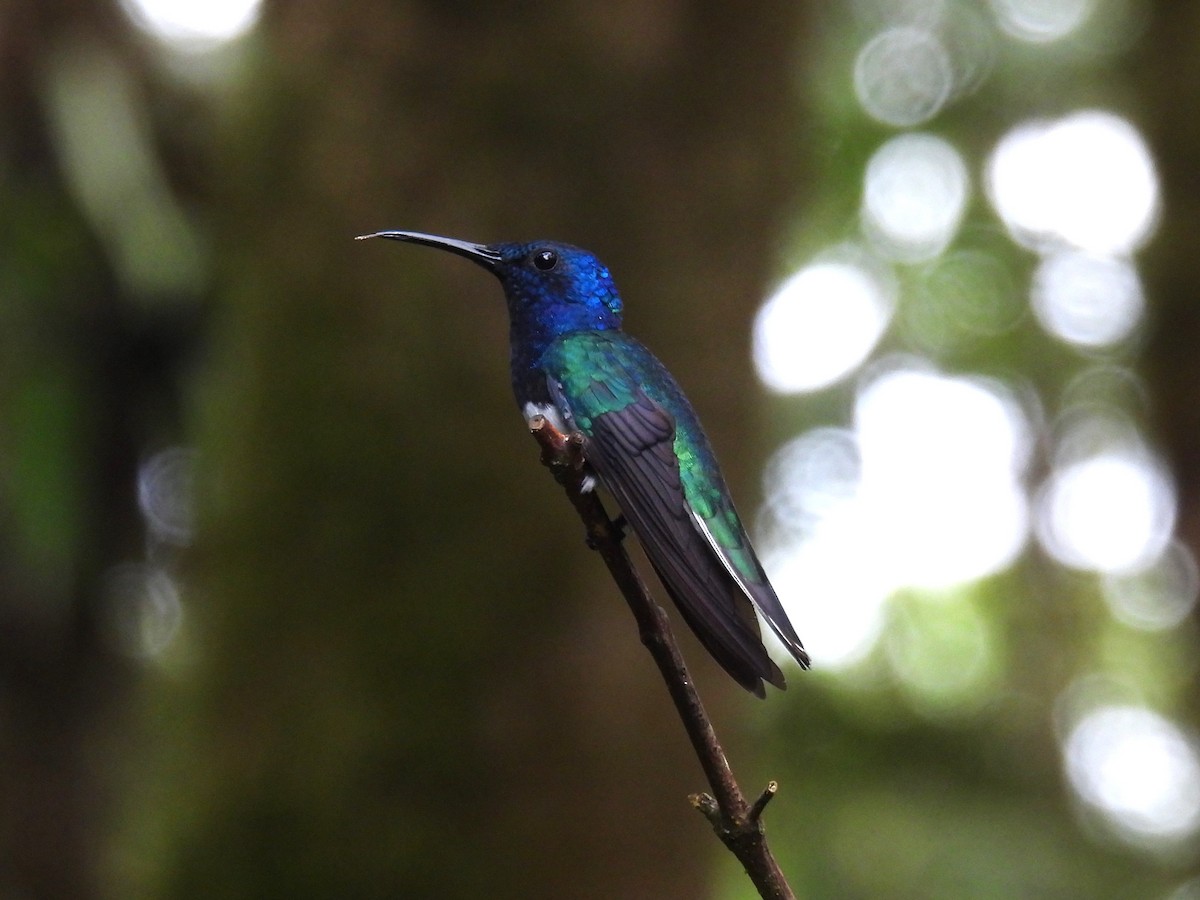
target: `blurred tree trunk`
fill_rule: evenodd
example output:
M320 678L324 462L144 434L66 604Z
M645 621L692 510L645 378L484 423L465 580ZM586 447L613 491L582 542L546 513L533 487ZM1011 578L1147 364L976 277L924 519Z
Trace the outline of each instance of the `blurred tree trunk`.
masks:
M1146 278L1154 315L1147 356L1153 399L1152 413L1176 475L1180 503L1178 532L1195 556L1200 559L1200 324L1200 287L1197 283L1195 223L1200 219L1200 171L1195 164L1200 155L1200 122L1195 115L1200 103L1200 7L1159 1L1152 8L1148 35L1138 44L1144 50L1131 59L1131 69L1144 101L1145 115L1139 124L1146 130L1157 161L1164 203L1159 230L1146 254Z
M70 179L55 126L55 77L64 58L83 45L105 47L134 83L140 79L140 60L127 38L127 24L115 5L62 1L9 3L0 10L0 269L0 661L0 895L7 897L100 897L106 830L113 814L112 741L131 682L129 661L119 649L105 580L115 565L141 556L144 539L135 486L139 456L178 419L172 391L176 363L187 355L189 329L158 308L132 305Z
M1145 50L1132 59L1131 71L1147 111L1140 125L1145 128L1156 159L1164 203L1158 232L1145 255L1145 278L1153 316L1145 361L1150 383L1150 410L1175 478L1178 496L1177 533L1196 559L1200 559L1200 285L1197 281L1196 221L1200 221L1200 118L1200 7L1160 1L1152 6L1149 31L1139 45ZM1190 701L1193 722L1200 718L1200 691L1181 691ZM1200 609L1193 609L1192 622L1200 625Z
M155 896L697 897L705 895L718 845L683 799L703 781L627 612L525 434L507 387L507 329L499 287L473 266L417 248L351 242L352 235L384 227L414 228L485 241L549 236L592 247L608 261L625 293L631 326L660 352L692 392L748 506L747 416L749 319L775 263L777 234L799 184L796 82L801 42L797 5L781 0L734 6L699 3L548 4L531 16L519 5L360 2L275 4L266 11L249 76L231 101L210 178L222 285L213 353L204 379L200 442L213 488L192 570L185 678L158 698L154 734L177 729L139 814L145 892ZM692 649L705 694L717 702L737 691Z

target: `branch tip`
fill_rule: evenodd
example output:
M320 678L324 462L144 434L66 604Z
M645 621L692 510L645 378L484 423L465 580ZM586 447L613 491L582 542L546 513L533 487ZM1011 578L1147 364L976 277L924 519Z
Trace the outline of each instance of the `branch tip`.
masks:
M528 429L541 448L541 460L555 476L585 525L588 545L602 557L634 616L642 639L659 669L713 793L690 794L689 803L707 818L720 840L736 856L764 900L794 900L794 895L766 843L759 816L778 788L773 780L754 804L749 806L736 781L676 643L665 611L653 599L622 544L624 522L611 519L596 491L584 490L587 438L577 431L563 432L542 415L529 418Z
M758 822L766 806L775 796L778 792L779 788L778 784L775 780L771 780L751 807L748 814L748 820L752 823Z
M720 828L723 822L723 818L720 807L715 798L706 791L689 795L688 800L693 807L708 819L714 828Z

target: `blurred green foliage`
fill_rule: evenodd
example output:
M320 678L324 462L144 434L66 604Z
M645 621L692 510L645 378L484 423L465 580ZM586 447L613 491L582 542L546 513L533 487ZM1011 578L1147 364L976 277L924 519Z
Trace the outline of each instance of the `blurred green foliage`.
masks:
M829 5L664 3L496 8L475 4L266 4L252 33L204 53L175 49L137 28L119 5L21 0L0 19L0 679L0 894L53 897L750 897L749 884L683 800L702 780L626 612L524 435L506 386L506 325L495 285L465 265L350 240L377 227L409 227L483 240L553 235L600 251L624 288L630 326L670 364L702 412L746 512L769 449L807 427L847 422L853 382L804 398L763 397L747 354L753 312L774 279L832 244L859 239L863 167L895 129L867 116L854 92L854 54L888 22L945 23L948 44L999 14L1000 2ZM889 601L879 646L851 670L789 675L790 690L759 705L727 683L692 643L685 647L746 790L774 776L784 787L766 815L772 845L802 898L1166 897L1197 874L1195 849L1127 842L1070 792L1056 716L1079 678L1128 676L1143 703L1197 729L1195 622L1151 634L1112 621L1096 582L1031 550L1014 567L945 596L909 589ZM1152 326L1119 360L1150 376L1130 414L1154 434L1175 467L1182 541L1196 551L1195 319L1187 193L1195 117L1172 100L1183 84L1200 23L1179 6L1097 0L1075 36L1040 45L1003 38L992 24L987 62L930 125L968 158L976 184L989 149L1016 121L1094 106L1116 109L1143 128L1159 158L1165 213L1145 267ZM1011 377L1051 411L1090 357L1046 337L1022 311L970 302L990 291L1022 296L1036 260L1008 236L976 186L952 256L895 269L902 306L877 352L921 352L949 371ZM157 534L146 511L145 462L174 446L197 448L195 541Z

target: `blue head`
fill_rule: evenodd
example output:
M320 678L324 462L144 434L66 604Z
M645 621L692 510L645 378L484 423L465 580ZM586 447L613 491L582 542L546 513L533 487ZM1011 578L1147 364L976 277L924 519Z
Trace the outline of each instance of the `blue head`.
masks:
M570 245L547 241L493 244L487 249L499 257L487 267L499 278L504 289L514 329L527 332L545 332L550 338L576 331L617 329L621 327L622 302L608 270L591 252Z
M573 332L615 330L621 327L623 305L607 268L590 252L570 245L546 241L484 245L417 232L386 231L362 237L382 237L435 247L469 259L496 275L505 291L510 321L511 369L513 387L519 404L549 401L541 363L544 352L555 339Z
M514 349L519 345L542 349L557 336L579 331L620 329L623 305L608 270L591 252L570 245L548 241L484 245L415 232L385 231L363 237L383 237L436 247L470 259L494 274L501 282L508 305Z

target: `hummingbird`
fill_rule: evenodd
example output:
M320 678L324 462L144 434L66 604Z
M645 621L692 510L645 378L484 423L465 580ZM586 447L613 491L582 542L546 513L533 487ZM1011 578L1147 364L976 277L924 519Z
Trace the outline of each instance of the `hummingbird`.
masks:
M511 380L516 401L528 423L540 415L561 432L581 434L585 490L594 489L596 480L612 495L673 602L707 651L738 684L762 699L765 681L783 690L784 676L763 645L756 608L800 666L808 669L810 659L755 554L698 417L670 372L645 346L622 330L623 302L607 267L588 250L552 241L482 244L412 231L381 231L358 238L385 238L433 247L469 259L498 277L506 298L510 323Z

